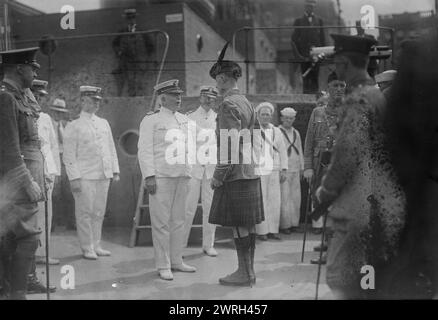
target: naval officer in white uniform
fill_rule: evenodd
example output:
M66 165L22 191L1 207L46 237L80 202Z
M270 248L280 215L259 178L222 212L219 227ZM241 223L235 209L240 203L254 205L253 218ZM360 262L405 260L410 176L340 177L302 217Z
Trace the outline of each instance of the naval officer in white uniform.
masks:
M180 109L182 92L178 85L178 80L169 80L154 87L161 109L155 113L146 115L140 125L138 148L138 158L146 189L149 194L149 207L156 267L159 273L160 278L164 280L173 280L172 270L187 272L195 272L197 268L184 264L182 257L183 241L184 237L185 207L190 168L187 157L188 149L188 117L176 111Z
M188 118L196 123L197 143L196 147L197 153L197 161L192 167L186 202L186 212L184 232L184 243L187 247L188 240L196 211L200 195L201 195L202 211L202 243L203 253L213 257L218 255L214 247L214 241L216 225L208 223L213 194L213 190L210 185L215 169L215 163L210 161L210 153L216 156L217 153L216 136L215 132L216 128L216 118L217 114L214 110L218 94L217 88L211 86L202 86L200 90L200 105L195 111L188 114Z
M75 212L77 231L84 258L94 260L101 256L110 256L110 251L103 249L100 244L102 227L106 206L108 191L111 179L119 182L119 165L111 130L108 121L95 115L99 108L101 99L100 94L101 88L90 86L80 86L81 98L81 110L80 117L67 125L64 134L64 149L63 158L75 201Z

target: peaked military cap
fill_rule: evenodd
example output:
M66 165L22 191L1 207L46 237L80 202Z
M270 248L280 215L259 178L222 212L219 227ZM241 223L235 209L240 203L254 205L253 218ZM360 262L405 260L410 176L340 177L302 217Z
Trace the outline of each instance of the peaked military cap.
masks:
M169 80L158 84L154 87L154 91L155 89L157 95L165 94L180 94L183 92L179 87L179 80L175 79L171 80Z
M355 36L339 34L330 34L335 43L334 50L336 55L343 52L350 52L361 53L366 55L370 55L369 54L373 47L377 45L377 41L375 39L366 37Z
M48 95L47 88L48 82L43 80L35 79L32 83L32 89L31 87L32 92L42 95Z
M223 60L227 48L229 44L229 42L227 42L224 46L219 56L217 61L212 67L209 72L210 76L214 79L216 79L216 76L222 73L230 73L236 78L238 78L242 76L242 72L241 68L236 62L229 60Z
M218 90L213 86L201 86L200 90L200 94L202 95L206 95L212 97L217 98L218 94Z
M89 96L91 97L99 100L103 98L99 95L101 91L101 89L100 87L90 86L80 86L80 90L81 96Z
M39 69L40 67L36 60L36 54L39 49L38 47L33 47L31 48L27 48L21 49L11 50L0 52L1 60L1 64L5 65L27 64Z

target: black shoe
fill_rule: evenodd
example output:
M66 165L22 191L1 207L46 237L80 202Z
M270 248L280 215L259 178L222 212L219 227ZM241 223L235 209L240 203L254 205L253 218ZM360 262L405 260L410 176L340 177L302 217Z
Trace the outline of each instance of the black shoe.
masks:
M47 290L45 285L42 284L36 277L36 276L29 277L29 278L27 286L27 294L33 294L46 293ZM56 290L56 286L51 286L53 285L49 286L49 292L54 293Z
M322 232L322 228L314 228L313 233L313 234L318 235L320 235Z
M267 235L259 235L257 236L258 240L265 241L269 240L268 239Z
M282 240L280 236L278 234L274 234L270 233L269 235L268 233L268 237L269 239L278 240Z
M287 234L287 235L291 234L291 230L289 229L282 229L281 228L280 233Z
M319 257L318 259L314 259L310 260L311 265L312 264L317 264L318 266L320 259L319 261ZM321 265L325 265L327 262L325 257L322 257L321 261Z
M324 252L328 250L328 249L327 245L324 244L321 248L321 245L315 246L313 249L313 251L318 252L320 252L322 248L323 253Z

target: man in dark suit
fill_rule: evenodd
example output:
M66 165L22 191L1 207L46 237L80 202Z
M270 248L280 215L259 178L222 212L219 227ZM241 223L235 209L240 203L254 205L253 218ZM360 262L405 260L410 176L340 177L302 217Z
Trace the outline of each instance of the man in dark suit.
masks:
M295 46L302 58L310 58L310 49L313 47L325 46L325 34L323 28L315 28L305 29L298 28L294 30L291 39L292 43L291 44L294 49ZM304 26L323 27L323 20L314 14L314 9L316 5L316 0L305 0L305 12L303 16L295 20L294 25L299 27ZM307 74L307 76L303 78L303 93L314 93L318 92L318 80L319 70L318 66L315 66L312 71ZM312 61L301 63L301 71L303 75L312 65Z
M118 36L114 39L112 44L114 52L119 60L119 67L112 72L116 75L118 82L118 95L121 96L126 82L127 84L129 96L133 96L146 95L143 88L145 72L147 71L148 67L147 59L154 52L154 42L148 34L131 34L124 36ZM127 26L117 32L133 33L139 31L137 28L136 18L137 14L136 9L126 9L123 16L126 18Z
M38 244L40 229L37 222L38 202L45 200L43 163L43 159L37 125L39 107L28 94L32 95L29 90L40 66L35 59L38 48L30 48L1 52L2 62L1 67L5 76L0 84L0 249L0 285L2 289L1 296L11 299L26 299L27 280Z

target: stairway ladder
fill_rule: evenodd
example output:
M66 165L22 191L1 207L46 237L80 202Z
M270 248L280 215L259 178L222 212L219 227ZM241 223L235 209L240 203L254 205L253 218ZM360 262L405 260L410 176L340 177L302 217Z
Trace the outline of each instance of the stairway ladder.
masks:
M144 204L145 198L145 180L141 178L141 182L139 190L135 212L133 220L133 226L131 232L129 243L129 247L135 247L138 242L139 232L143 230L151 229L151 225L140 225L143 216L148 208L149 210L149 204ZM202 224L193 224L192 227L198 228L202 228ZM201 197L198 201L198 207L200 207L202 211ZM196 212L195 215L196 217Z

